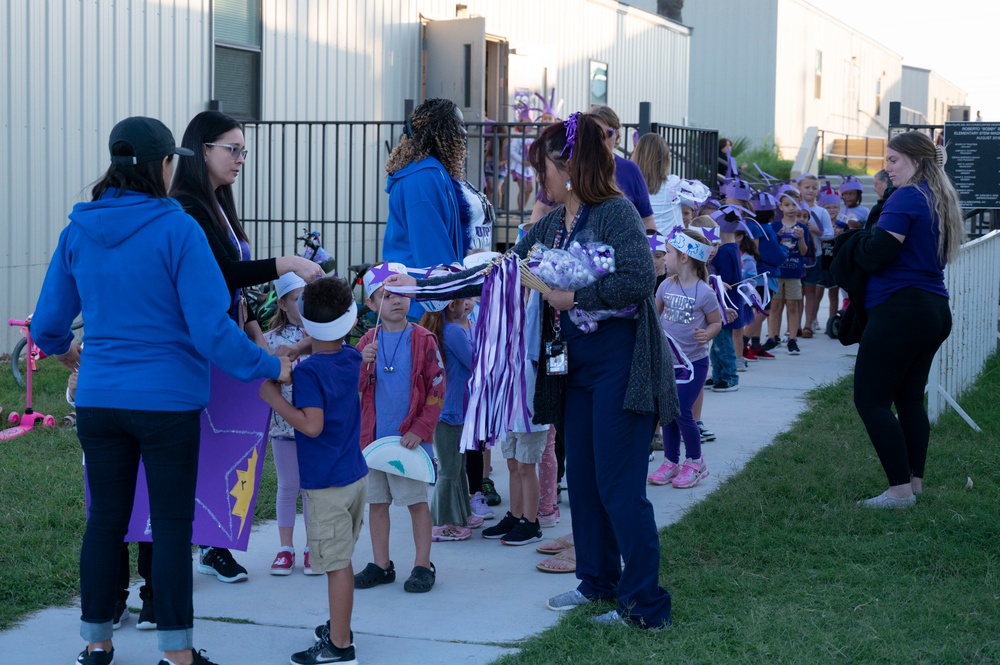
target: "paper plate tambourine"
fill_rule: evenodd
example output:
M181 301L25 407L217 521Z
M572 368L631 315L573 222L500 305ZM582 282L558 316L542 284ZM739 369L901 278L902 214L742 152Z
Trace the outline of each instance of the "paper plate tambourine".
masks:
M363 450L363 455L369 468L425 482L432 483L437 479L433 461L422 445L412 450L400 445L400 436L389 436L375 440Z

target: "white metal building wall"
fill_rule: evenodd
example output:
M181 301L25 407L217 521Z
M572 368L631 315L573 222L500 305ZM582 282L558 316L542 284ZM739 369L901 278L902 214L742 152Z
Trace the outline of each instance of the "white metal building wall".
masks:
M776 38L777 22L777 0L750 0L742 3L729 0L698 0L685 4L683 12L684 21L693 27L691 39L691 95L689 121L693 126L719 128L720 136L736 139L745 137L757 145L774 140L776 95L775 78L778 67Z
M115 122L132 114L160 117L179 137L191 116L203 109L209 93L209 0L130 0L118 2L67 0L0 2L0 62L0 113L0 323L0 356L11 349L15 333L5 325L8 317L20 318L32 311L51 253L73 203L89 198L89 185L98 179L108 164L107 138ZM130 280L142 275L121 276Z
M853 135L884 135L888 125L888 101L900 99L901 56L802 0L778 0L778 25L777 29L778 61L775 131L776 142L785 157L794 158L806 129L812 125L830 131ZM816 99L814 93L816 51L822 51L822 86L820 99ZM876 105L876 87L881 77L881 105Z

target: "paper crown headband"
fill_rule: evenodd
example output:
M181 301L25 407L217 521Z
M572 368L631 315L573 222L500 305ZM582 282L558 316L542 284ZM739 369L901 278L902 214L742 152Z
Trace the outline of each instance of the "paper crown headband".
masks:
M357 306L353 299L348 310L341 317L329 322L315 322L308 319L303 312L303 300L299 299L297 305L298 311L302 320L303 326L307 334L314 339L322 341L337 341L347 336L353 328L357 320Z
M720 231L724 233L733 233L740 231L749 234L749 229L744 221L744 216L751 218L754 216L752 212L738 206L730 205L725 205L709 215L719 226Z
M848 191L854 191L863 192L864 188L862 184L856 176L840 176L844 179L840 189L841 193Z
M726 181L721 187L720 192L723 197L737 199L743 201L750 201L753 195L753 190L749 182L736 177Z
M668 241L670 245L682 253L690 257L703 263L707 263L712 249L711 245L704 244L682 232L674 232Z
M276 297L280 299L295 289L305 287L306 283L303 279L293 272L289 272L279 277L274 283Z
M754 193L750 201L752 206L755 211L772 211L778 208L778 203L775 197L771 193L764 191Z
M382 262L372 267L364 276L362 280L364 287L366 297L371 297L391 274L407 274L407 269L403 264L392 262Z
M565 100L560 99L558 103L555 103L555 88L553 87L550 91L549 96L547 100L540 92L534 92L533 96L538 98L541 103L541 107L536 107L531 110L536 110L541 112L541 114L549 114L556 118L559 118L559 113Z
M817 202L819 206L834 205L840 205L841 203L840 194L827 183L827 187L819 192L817 198Z
M697 180L682 180L678 187L677 193L678 203L682 206L696 209L701 207L710 196L711 192L707 186Z
M652 252L662 252L666 251L666 245L667 241L665 237L658 232L656 232L648 236L648 241Z

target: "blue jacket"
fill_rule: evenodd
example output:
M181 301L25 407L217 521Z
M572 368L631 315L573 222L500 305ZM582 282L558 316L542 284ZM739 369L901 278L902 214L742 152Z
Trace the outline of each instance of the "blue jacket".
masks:
M389 195L389 209L382 251L382 260L401 263L409 268L425 268L441 264L462 263L465 241L460 219L458 204L451 176L440 162L432 156L410 164L388 177L385 190ZM424 310L415 300L411 306L410 315L419 317Z
M280 372L279 360L251 342L228 315L228 289L202 230L174 199L159 199L131 190L116 198L110 190L101 200L76 204L51 260L30 326L36 344L48 355L66 353L74 337L69 326L79 313L83 312L86 340L76 398L77 406L163 411L204 409L209 400L209 360L238 379L277 378Z

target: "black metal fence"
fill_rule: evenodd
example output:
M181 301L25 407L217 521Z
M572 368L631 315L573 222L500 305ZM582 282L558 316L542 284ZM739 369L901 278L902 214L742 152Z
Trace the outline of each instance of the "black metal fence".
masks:
M319 231L325 249L336 259L339 272L345 276L349 265L377 260L381 255L382 238L388 213L384 165L402 133L404 121L343 121L335 122L257 122L244 127L249 154L236 190L237 204L256 256L279 256L297 253L302 249L297 239L305 231ZM468 138L467 179L491 198L495 209L494 246L502 250L517 238L517 227L530 219L538 181L523 170L513 175L514 162L527 163L527 148L546 125L534 123L486 123L467 123ZM683 178L697 178L711 185L715 179L718 144L718 131L651 123L648 128L665 138L672 152L672 172ZM638 124L626 125L619 151L628 158L640 129Z

